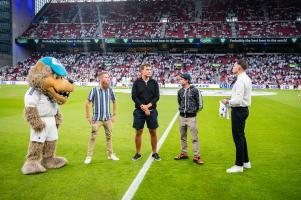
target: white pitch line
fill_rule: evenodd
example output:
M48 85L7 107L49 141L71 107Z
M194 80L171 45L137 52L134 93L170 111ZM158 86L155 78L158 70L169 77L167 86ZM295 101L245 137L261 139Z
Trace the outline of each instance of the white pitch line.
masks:
M149 169L153 161L152 154L150 154L150 155L139 172L124 195L123 194L122 200L131 200L133 197L139 186L144 178L144 177ZM159 152L160 149L162 145L166 139L169 133L179 114L179 112L177 112L161 137L157 145L157 151Z

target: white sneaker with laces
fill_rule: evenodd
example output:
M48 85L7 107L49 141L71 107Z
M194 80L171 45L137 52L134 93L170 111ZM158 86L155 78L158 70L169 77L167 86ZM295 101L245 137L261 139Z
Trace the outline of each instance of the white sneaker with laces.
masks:
M114 154L110 154L112 155L108 156L108 159L111 160L116 161L120 159Z
M251 163L249 162L246 163L245 164L244 162L243 167L247 169L251 169Z
M225 171L228 173L232 173L243 172L243 168L244 167L235 165Z
M87 156L84 162L86 164L90 164L92 159L92 157L88 156Z

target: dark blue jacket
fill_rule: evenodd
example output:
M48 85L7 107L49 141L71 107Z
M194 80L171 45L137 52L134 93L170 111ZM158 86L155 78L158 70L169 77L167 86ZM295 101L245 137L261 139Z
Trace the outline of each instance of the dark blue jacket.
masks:
M181 88L178 92L177 98L178 98L179 111L181 116L190 117L195 117L198 111L200 111L203 107L203 102L201 92L196 88L192 85L187 89Z

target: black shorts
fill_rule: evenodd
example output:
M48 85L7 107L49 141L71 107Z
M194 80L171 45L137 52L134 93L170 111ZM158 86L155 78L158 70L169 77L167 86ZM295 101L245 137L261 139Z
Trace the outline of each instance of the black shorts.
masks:
M151 111L151 112L150 116L146 116L144 112L140 109L135 109L133 113L134 120L133 123L133 128L138 129L143 129L146 120L147 126L149 129L155 129L159 127L158 122L158 113L156 109L154 107Z

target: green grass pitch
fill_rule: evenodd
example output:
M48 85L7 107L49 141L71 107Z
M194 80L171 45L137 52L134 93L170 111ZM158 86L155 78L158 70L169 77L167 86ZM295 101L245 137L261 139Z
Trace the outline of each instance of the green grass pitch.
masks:
M235 151L232 139L230 121L218 117L218 101L223 97L204 97L204 109L198 116L199 137L201 149L201 156L206 163L202 166L195 165L192 160L174 161L173 157L180 152L180 141L177 121L173 126L159 153L163 161L153 163L133 198L136 199L225 199L301 199L301 99L298 95L300 91L284 91L276 90L277 95L269 96L256 96L252 98L252 104L246 127L246 132L252 169L239 174L228 174L224 171L234 163ZM86 166L83 162L85 157L90 129L85 117L84 103L91 87L77 87L75 92L70 95L70 101L61 107L64 118L64 122L59 131L59 138L57 154L68 159L69 163L66 167L56 170L50 170L46 173L28 176L22 175L20 170L25 159L29 138L29 127L23 118L24 96L27 86L10 86L0 85L0 199L41 199L45 200L62 199L121 199L131 183L143 165L151 151L148 131L144 132L142 150L143 159L135 162L130 159L135 154L134 131L132 127L132 118L133 104L129 94L116 93L118 108L116 122L113 127L113 143L114 151L121 161L111 161L106 158L105 138L102 130L99 134L96 142L95 153L91 164ZM177 111L176 96L161 96L158 106L160 127L157 132L160 137ZM191 143L189 137L190 156L192 157Z

